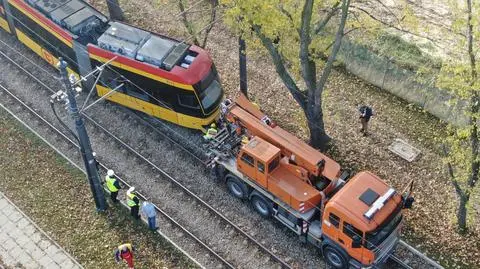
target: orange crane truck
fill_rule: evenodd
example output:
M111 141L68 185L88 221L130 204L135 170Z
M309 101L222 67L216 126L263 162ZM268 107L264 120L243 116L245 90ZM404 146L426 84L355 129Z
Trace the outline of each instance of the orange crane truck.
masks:
M399 239L399 234L402 223L402 209L410 207L413 199L408 196L402 196L373 173L365 171L347 179L348 174L342 173L340 165L293 135L277 126L269 118L242 95L235 102L227 101L223 106L219 125L223 127L209 143L210 149L214 156L212 163L215 173L219 179L225 181L229 192L237 198L250 201L255 211L266 218L274 218L299 235L301 239L309 242L321 249L326 260L333 268L370 268L384 262L393 251Z

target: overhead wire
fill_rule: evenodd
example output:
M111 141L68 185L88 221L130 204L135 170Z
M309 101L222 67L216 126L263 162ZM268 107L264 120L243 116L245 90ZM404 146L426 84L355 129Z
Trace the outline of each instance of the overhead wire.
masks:
M127 79L122 75L118 72L109 66L106 67L111 70L134 86L145 94L161 104L165 104L165 103L152 95L147 91L133 82ZM28 29L34 34L39 37L47 43L58 52L75 64L79 68L78 64L55 46L40 36L39 34L32 30L17 18L11 14L13 17ZM194 37L199 33L203 31L216 22L221 19L226 15L224 13L220 17L208 24L196 33L192 35L188 38L180 42L183 43L190 39ZM311 121L307 117L306 121L314 126L324 130L323 128L316 123ZM297 90L301 94L306 98L311 99L301 91ZM167 108L173 111L171 107L167 105L166 108ZM101 80L105 85L109 85L102 80ZM87 54L89 53L87 50L83 49Z
M348 227L344 228L359 236L363 239L363 234L359 234L354 230ZM323 212L321 208L316 205L311 204L318 210L319 210L319 213L323 215ZM377 249L381 249L378 247L380 246L372 243L372 242L365 240L365 241L369 243ZM48 86L42 83L43 86L48 88L51 92L56 92ZM40 82L37 77L31 76L35 79ZM270 175L270 177L275 178L273 179L279 180L279 178L276 178ZM185 139L187 139L187 138L180 134L179 135L181 136ZM195 156L195 153L191 152L189 153ZM182 150L189 151L188 149L184 148ZM41 69L45 72L49 72L43 69ZM1 54L4 55L3 52L0 51ZM393 255L394 257L394 254L390 254ZM395 258L399 259L398 257ZM18 51L17 53L19 53ZM31 75L30 73L29 75ZM178 132L176 133L178 134Z
M54 46L43 38L37 33L33 31L16 17L12 15L16 21L18 21L33 33L39 37L45 42L51 46L56 49L57 52L61 54L74 63L78 66L78 64L55 46ZM45 69L40 67L36 63L35 65L30 59L29 62L38 67L44 72L49 73L49 75L58 80L58 79ZM165 125L169 129L187 141L189 141L189 139L176 131ZM224 17L222 16L214 21L210 23L200 30L197 34L204 30L207 27ZM28 60L29 58L7 45L7 47L23 57ZM55 92L53 89L46 85L35 77L32 77L39 82L45 87L47 87L50 91ZM357 233L354 230L347 227L346 229L359 236L363 239L363 235ZM186 148L182 147L185 151L189 152L193 157L197 155L193 152L192 152ZM310 204L313 205L323 216L323 211L316 205ZM133 85L147 94L148 92L142 88L137 85ZM373 245L377 249L379 249L379 246L370 242L365 240L363 240ZM116 71L108 66L106 67L115 72L120 75L122 75ZM12 59L7 56L2 52L0 51L2 55L12 60ZM195 145L198 149L203 151L205 149L199 148L201 147ZM273 179L280 180L274 177L270 175ZM131 81L125 78L128 82L132 83ZM306 95L301 92L305 97L307 97ZM6 44L2 41L0 41L4 44ZM87 53L89 52L85 50ZM202 163L205 164L207 163Z

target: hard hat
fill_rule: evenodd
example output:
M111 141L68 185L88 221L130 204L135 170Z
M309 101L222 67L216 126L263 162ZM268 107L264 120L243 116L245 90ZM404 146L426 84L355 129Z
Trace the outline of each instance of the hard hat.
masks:
M122 247L122 251L125 252L127 251L127 246L123 245Z
M96 152L92 152L93 157L96 157Z
M216 124L214 123L213 123L209 126L212 128L216 128Z
M127 194L129 194L133 192L134 190L135 192L135 187L130 187L127 192Z
M110 177L112 177L114 175L114 171L110 169L107 171L107 175Z

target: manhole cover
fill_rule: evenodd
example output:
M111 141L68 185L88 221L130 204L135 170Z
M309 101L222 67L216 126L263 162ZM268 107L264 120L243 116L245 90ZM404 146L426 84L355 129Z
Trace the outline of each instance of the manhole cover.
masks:
M395 139L393 143L388 147L389 150L398 155L404 159L410 162L414 161L420 153L421 151L418 149L410 145L406 142L400 139Z

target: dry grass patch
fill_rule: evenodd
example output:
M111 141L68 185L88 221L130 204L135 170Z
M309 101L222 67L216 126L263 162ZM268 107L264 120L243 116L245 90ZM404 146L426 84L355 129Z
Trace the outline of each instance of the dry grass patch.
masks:
M11 199L46 232L82 264L86 268L120 268L113 260L113 251L120 243L131 242L139 249L136 253L136 268L194 268L193 264L184 256L159 235L149 231L146 226L131 219L127 211L122 208L110 207L105 214L96 213L93 199L84 174L71 166L51 149L37 138L7 116L5 110L0 110L0 190Z

